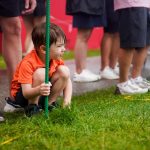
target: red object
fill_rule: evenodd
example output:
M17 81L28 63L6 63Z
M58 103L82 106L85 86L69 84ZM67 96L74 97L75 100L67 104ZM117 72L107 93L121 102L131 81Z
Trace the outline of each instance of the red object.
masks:
M77 30L72 28L72 17L70 16L65 15L65 6L66 0L51 0L50 10L51 12L50 11L51 18L50 16L51 21L61 26L64 31L65 32L67 36L68 42L67 48L73 50L76 38L76 36ZM95 28L93 31L93 32L88 44L90 50L91 49L99 49L101 40L103 35L103 31L102 28ZM21 18L22 28L22 37L23 51L25 51L24 46L25 35L26 33L24 25L22 20ZM0 53L1 51L1 47L2 45L1 40L2 38L0 33Z
M65 32L67 36L68 42L68 47L69 49L73 49L75 43L77 30L72 28L72 17L67 15L65 15L65 6L66 0L51 0L51 22L53 22L61 26ZM103 35L103 31L102 28L95 28L93 31L92 35L89 41L88 45L90 49L99 49L100 47L100 43Z

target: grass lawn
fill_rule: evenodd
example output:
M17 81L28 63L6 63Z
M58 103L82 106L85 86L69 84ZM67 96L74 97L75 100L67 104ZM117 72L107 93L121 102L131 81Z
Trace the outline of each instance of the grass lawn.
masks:
M87 53L88 58L89 57L100 56L100 51L98 50L88 50ZM66 51L64 55L64 60L74 59L74 55L73 51Z
M2 56L0 54L0 69L5 69L6 67L6 65Z
M71 110L64 109L56 109L49 113L49 117L47 120L44 116L44 114L40 114L31 118L24 117L22 113L5 114L6 121L0 124L0 149L3 150L149 150L150 148L150 93L142 95L126 96L116 96L113 94L114 88L114 87L104 90L89 93L78 96L74 96Z
M98 50L90 50L87 52L87 56L89 57L100 56L100 51ZM74 55L73 51L66 51L64 55L64 60L67 60L74 59ZM2 56L0 54L0 69L6 69L6 65Z

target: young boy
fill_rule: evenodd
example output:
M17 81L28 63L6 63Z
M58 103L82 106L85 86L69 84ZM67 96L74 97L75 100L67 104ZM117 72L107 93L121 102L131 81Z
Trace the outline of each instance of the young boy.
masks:
M15 106L17 106L25 108L25 112L27 116L30 116L39 112L40 107L41 105L43 109L44 107L44 96L49 96L49 110L51 107L55 107L56 103L55 103L57 98L63 90L63 96L64 100L63 103L63 107L69 106L71 102L72 90L72 84L70 79L70 75L68 67L64 65L64 63L62 59L62 57L65 51L66 36L65 35L61 28L56 25L52 23L51 22L50 29L50 65L49 74L50 82L47 84L44 83L45 79L45 62L46 54L45 39L46 31L45 33L46 26L45 22L40 25L35 27L32 32L32 39L34 46L35 50L33 50L26 56L24 58L20 63L18 66L13 78L12 83L11 90L11 94L14 99L14 101L10 100L10 98L8 98L7 103L4 109L5 112L12 111L9 108L10 105Z

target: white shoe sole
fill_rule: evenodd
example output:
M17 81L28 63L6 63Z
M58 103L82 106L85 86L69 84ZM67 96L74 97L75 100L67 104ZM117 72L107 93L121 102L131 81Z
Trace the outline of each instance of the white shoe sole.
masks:
M5 120L4 117L0 117L0 122L3 122Z
M81 79L73 78L73 81L76 82L95 82L101 79L100 77L96 79L90 79L92 80L88 79Z
M6 104L4 107L4 112L20 112L24 110L23 108L16 108L7 103Z

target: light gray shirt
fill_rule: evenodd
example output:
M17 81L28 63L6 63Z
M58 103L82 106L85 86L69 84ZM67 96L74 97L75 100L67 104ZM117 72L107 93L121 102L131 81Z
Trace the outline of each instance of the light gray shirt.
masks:
M136 7L143 7L150 8L150 0L114 0L114 9L116 10L125 8Z

